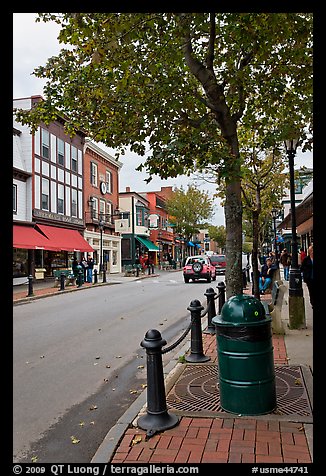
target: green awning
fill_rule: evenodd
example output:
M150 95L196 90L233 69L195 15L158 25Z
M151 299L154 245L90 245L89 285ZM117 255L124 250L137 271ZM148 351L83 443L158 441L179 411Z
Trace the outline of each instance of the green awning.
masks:
M137 236L136 235L136 239L148 249L148 251L159 251L159 248L151 241L143 237Z

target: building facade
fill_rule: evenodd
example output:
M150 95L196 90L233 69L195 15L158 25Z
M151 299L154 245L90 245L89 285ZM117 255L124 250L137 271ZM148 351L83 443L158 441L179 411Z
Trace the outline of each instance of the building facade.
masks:
M150 239L150 233L148 225L149 209L149 202L144 196L136 192L131 192L130 187L126 187L126 192L119 192L119 201L120 219L116 220L116 226L122 234L121 247L122 266L147 263L148 258L152 264L157 263L157 254L159 249Z
M92 254L95 262L96 268L100 271L101 263L108 273L119 273L121 270L121 237L115 226L116 219L120 218L119 209L119 174L122 164L115 159L95 144L88 140L86 140L84 152L84 162L85 166L84 181L84 198L85 220L86 228L84 232L84 237L94 250Z
M53 270L70 267L75 255L78 259L82 253L93 251L92 247L83 239L84 223L83 185L84 162L83 153L85 138L84 132L79 132L72 138L64 132L64 120L59 117L48 126L41 123L34 134L30 134L30 128L17 123L14 117L13 154L13 218L14 222L13 243L13 272L14 278L30 275L40 277L53 275ZM31 109L36 102L42 101L42 96L33 96L29 98L14 99L13 104L14 108Z

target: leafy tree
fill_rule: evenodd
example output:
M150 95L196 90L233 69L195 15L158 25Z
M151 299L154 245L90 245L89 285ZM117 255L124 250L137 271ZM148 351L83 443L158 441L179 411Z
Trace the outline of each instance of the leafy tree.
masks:
M226 244L226 230L224 225L216 226L211 225L208 228L210 238L216 242L218 246L224 250L225 250Z
M252 254L253 280L253 292L255 297L259 298L259 288L258 253L261 243L261 237L265 236L266 226L270 225L272 208L276 208L281 209L281 201L284 191L288 184L288 177L284 172L285 168L285 164L280 153L276 148L271 151L261 151L254 148L243 152L246 157L246 164L243 168L242 192L244 207L244 215L252 225L252 235L253 239Z
M208 192L201 191L189 184L187 191L182 187L175 189L173 193L166 203L168 212L170 216L170 222L175 225L175 231L184 237L189 241L193 235L199 232L199 227L203 225L205 221L211 219L213 214L213 199L209 197Z
M311 131L312 91L312 15L307 13L86 13L40 14L40 18L46 21L52 20L61 24L60 40L70 46L34 72L37 76L48 80L44 90L46 99L31 112L22 111L17 118L35 125L42 121L50 123L59 111L65 118L67 131L72 133L81 128L87 131L91 138L123 152L126 147L142 155L148 152L145 167L149 175L158 174L163 178L172 177L214 164L221 178L225 179L226 193L225 208L227 269L226 274L227 296L242 293L241 256L242 238L241 167L238 126L264 134L265 144L272 144L305 126ZM304 147L310 147L303 132Z

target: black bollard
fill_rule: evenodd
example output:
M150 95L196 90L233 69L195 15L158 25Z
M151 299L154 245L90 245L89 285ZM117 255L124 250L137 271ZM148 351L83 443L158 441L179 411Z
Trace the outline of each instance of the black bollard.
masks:
M33 277L34 276L30 275L28 277L28 293L27 297L32 296L34 296L33 289Z
M191 312L191 353L184 359L188 362L194 363L198 363L205 362L211 359L209 356L204 355L203 350L202 334L201 323L201 311L204 309L199 300L192 300L190 305L187 309Z
M151 266L152 272L153 275L154 273L154 264L152 264Z
M206 334L215 334L215 325L212 324L212 318L216 316L215 300L215 296L217 295L213 289L214 288L208 288L204 294L206 296L207 300L208 311L207 315L208 323L207 329L203 331Z
M60 291L63 291L65 288L65 274L63 273L61 273L60 278Z
M139 265L136 265L136 277L139 277Z
M226 286L224 282L220 282L217 286L219 292L219 296L218 301L219 299L218 311L219 316L221 313L222 308L225 302L225 298Z
M81 270L78 271L77 281L78 287L77 285L78 289L80 287L82 287L83 271Z
M106 280L106 270L103 266L103 278L102 282L104 283L108 282Z
M94 275L94 284L97 284L98 280L97 271L97 269L94 269L93 273Z
M165 430L174 427L180 422L176 415L168 413L167 409L165 391L161 348L166 344L166 340L162 339L160 332L154 329L147 331L143 340L140 345L146 349L147 359L147 414L142 416L138 420L137 425L141 428L147 431L147 437L153 436L157 432Z
M148 265L148 275L152 274L151 273L151 267L152 266Z

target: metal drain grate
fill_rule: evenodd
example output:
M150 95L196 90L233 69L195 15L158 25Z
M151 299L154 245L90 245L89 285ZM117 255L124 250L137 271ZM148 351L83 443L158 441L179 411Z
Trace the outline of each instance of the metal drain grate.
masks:
M220 407L220 398L218 384L218 369L216 365L207 364L203 365L199 364L187 364L183 372L166 398L168 407L172 410L187 412L218 412L227 413ZM278 415L287 415L312 416L312 411L309 403L309 399L305 388L303 375L300 366L275 366L275 376L277 403L277 408L274 413Z

